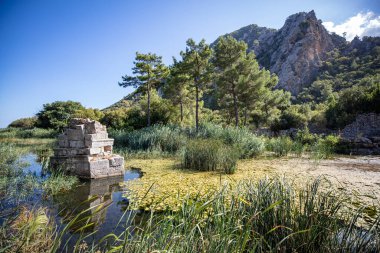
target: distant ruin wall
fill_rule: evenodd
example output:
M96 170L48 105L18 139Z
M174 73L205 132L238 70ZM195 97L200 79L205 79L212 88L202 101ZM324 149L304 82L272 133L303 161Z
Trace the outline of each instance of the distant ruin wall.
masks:
M373 113L370 113L366 114L361 114L356 117L355 121L348 125L342 130L341 135L343 138L352 139L360 137L369 137L380 136L380 114Z
M368 113L366 114L361 114L356 117L355 121L345 127L341 132L341 139L340 148L343 153L361 155L380 155L380 114L372 113Z
M112 154L112 148L114 140L109 138L105 127L98 122L87 119L80 119L76 118L71 120L68 126L58 138L58 147L54 148L54 156L50 158L52 167L59 168L71 174L73 174L83 178L99 178L111 176L119 176L124 174L124 158L118 155Z

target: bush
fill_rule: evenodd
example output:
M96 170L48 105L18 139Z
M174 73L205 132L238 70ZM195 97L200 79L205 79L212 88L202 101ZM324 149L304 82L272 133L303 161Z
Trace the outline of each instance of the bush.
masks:
M267 144L267 146L268 150L273 152L278 156L285 156L289 154L292 151L293 147L293 142L290 137L286 136L280 136L282 137L274 138L270 139Z
M190 131L190 136L195 136L203 138L207 138L220 140L227 145L231 145L236 147L240 152L240 158L248 158L256 156L262 154L265 148L264 141L251 132L248 128L240 127L230 127L232 126L223 127L220 125L211 124L207 123L208 124L201 124L198 133L195 133L196 130Z
M37 113L38 121L38 127L45 128L49 128L57 130L61 130L66 127L70 119L76 113L81 110L85 109L79 102L67 101L56 101L56 102L45 104L43 105L43 109Z
M34 128L36 125L37 121L37 117L30 117L28 118L21 118L14 121L10 123L8 127L19 128L27 129Z
M312 147L312 151L314 158L319 159L324 159L331 158L333 154L336 150L336 148L339 142L339 136L329 135L324 138L320 138Z
M183 164L184 168L189 169L205 171L221 171L225 173L230 174L234 173L236 169L236 164L239 157L239 152L237 149L228 147L218 140L212 140L198 139L191 141L186 145L183 157Z

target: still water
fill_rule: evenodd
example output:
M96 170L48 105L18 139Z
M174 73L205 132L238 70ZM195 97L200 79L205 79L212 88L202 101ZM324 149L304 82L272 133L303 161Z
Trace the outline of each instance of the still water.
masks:
M128 224L126 224L126 218L129 214L127 210L128 204L128 200L123 197L123 182L141 177L141 172L137 170L126 170L123 176L81 181L80 185L69 191L53 196L45 196L41 190L36 190L25 200L17 204L27 206L30 208L45 207L49 216L53 218L58 226L58 231L62 230L69 221L74 217L85 210L90 209L85 215L91 215L91 222L93 225L88 227L85 232L88 234L97 231L85 240L89 243L100 238L110 233L120 234ZM27 164L23 172L34 174L38 181L42 182L47 179L49 175L44 172L42 164L41 158L30 152L19 159ZM63 237L72 238L68 245L69 247L73 245L78 237L74 229ZM105 206L99 211L95 211L98 206ZM3 207L2 213L6 213ZM14 208L14 206L8 206L8 208ZM86 224L78 224L79 227Z

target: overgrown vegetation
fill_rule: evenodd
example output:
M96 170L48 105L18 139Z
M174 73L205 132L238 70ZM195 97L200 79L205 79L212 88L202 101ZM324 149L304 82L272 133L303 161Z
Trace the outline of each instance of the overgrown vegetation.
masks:
M315 158L320 159L330 158L336 150L336 147L339 141L339 137L332 135L325 136L325 137L310 133L308 129L299 130L293 138L286 136L267 138L256 136L249 128L216 125L209 123L199 125L198 131L194 128L182 128L174 126L155 125L151 127L133 131L131 132L118 130L109 132L114 139L117 151L127 154L134 154L144 159L144 151L145 157L154 156L166 156L167 154L178 156L185 150L194 152L194 155L201 152L196 152L197 147L201 150L199 143L206 145L210 144L210 148L216 146L226 146L231 155L243 159L261 156L266 151L272 152L277 156L286 156L292 154L299 157L305 154L309 154ZM199 154L199 158L209 152L213 152L204 148L205 154ZM204 168L199 170L208 170L206 164ZM213 154L219 153L215 151ZM216 145L217 141L220 144ZM214 158L214 155L209 156Z
M227 174L231 174L235 172L236 168L236 163L239 157L239 151L235 148L229 147L218 140L211 140L199 139L190 141L186 144L183 157L183 167L187 169L197 170L204 171L219 171L223 172Z
M29 129L11 128L6 128L4 129L0 129L0 137L1 139L10 138L20 138L24 139L29 138L55 138L57 135L57 131L51 129L33 128Z
M44 192L45 195L55 195L72 189L76 185L79 183L79 179L75 176L71 176L64 173L60 171L55 171L50 174L50 175L42 184L42 188Z
M152 209L147 212L139 214L135 212L126 213L126 224L129 224L121 234L109 234L91 245L79 240L75 243L73 238L77 252L96 252L101 251L126 252L168 251L173 252L245 252L249 251L260 252L281 251L314 252L377 252L380 248L380 215L371 218L365 225L359 222L367 216L362 208L352 210L346 209L349 199L344 195L340 195L331 189L326 191L322 186L327 182L320 178L307 184L301 189L296 190L287 182L277 178L272 180L266 179L255 182L247 180L239 183L233 188L226 185L217 191L189 196L182 201L178 211L157 212ZM15 229L19 235L11 242L8 237L1 241L2 246L12 248L17 246L21 249L30 249L56 252L64 243L61 234L52 233L52 224L40 209L39 212L22 213L11 228ZM82 211L62 230L65 234L73 228L80 232L88 225L92 215L84 217ZM93 216L102 207L97 206ZM80 228L77 223L84 223ZM2 237L6 229L3 227ZM69 247L68 251L75 250Z
M14 145L0 142L0 205L1 205L0 209L4 209L5 205L17 205L19 201L23 200L27 198L32 194L34 189L39 185L34 175L30 173L24 173L23 168L27 165L19 160L19 155L17 150Z

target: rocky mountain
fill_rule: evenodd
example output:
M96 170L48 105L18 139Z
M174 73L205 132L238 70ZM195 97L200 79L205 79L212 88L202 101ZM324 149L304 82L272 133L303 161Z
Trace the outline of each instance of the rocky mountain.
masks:
M339 48L343 46L347 43L344 38L334 34L330 34L322 24L322 21L317 19L313 10L308 13L303 12L292 15L287 18L283 27L278 30L252 25L247 26L226 35L230 35L239 40L244 40L248 45L248 50L254 51L260 64L264 67L275 73L279 76L279 83L277 87L290 91L293 95L297 95L303 88L309 86L315 79L321 66L322 61L326 59L327 53L335 48Z

